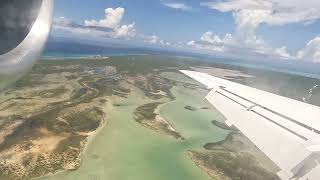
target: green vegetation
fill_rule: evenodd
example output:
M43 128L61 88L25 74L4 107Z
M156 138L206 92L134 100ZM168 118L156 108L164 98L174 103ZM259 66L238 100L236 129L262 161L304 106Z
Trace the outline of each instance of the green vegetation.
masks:
M227 137L223 140L217 142L211 143L206 143L204 146L205 149L210 150L221 150L234 151L235 148L240 148L246 145L243 142L239 141L237 141L234 137L234 135L237 133L235 132L230 132ZM232 146L230 147L226 146L227 143L231 145L230 141L231 143L232 141Z
M208 143L203 146L207 151L202 152L198 151L190 151L189 155L199 167L203 169L211 176L215 178L225 179L229 178L234 179L257 180L261 180L268 179L272 180L279 179L275 173L268 170L263 166L261 165L261 161L265 164L269 159L265 159L261 160L260 158L265 157L261 151L248 139L238 132L232 131L224 140L213 143ZM258 162L257 157L260 157Z
M262 168L252 155L245 153L233 153L226 151L221 151L217 150L210 152L204 152L190 151L189 154L194 160L198 166L206 170L208 174L214 178L221 179L246 180L274 180L279 179L277 175L266 170Z
M80 132L90 132L96 130L99 126L103 117L103 112L97 108L89 108L75 114L68 115L65 117L61 117L64 119L65 119L68 125L73 131Z
M87 139L105 120L104 118L108 112L102 112L109 101L114 109L125 109L132 106L130 113L134 110L134 118L137 123L160 134L169 136L179 139L183 139L180 133L176 131L168 121L157 114L157 108L162 104L175 99L172 93L172 87L178 85L186 91L197 90L202 91L203 87L189 79L176 78L179 69L190 69L190 66L212 66L225 69L234 69L253 76L248 78L240 77L228 77L234 81L300 100L318 80L309 78L261 70L256 70L189 59L161 56L122 56L112 57L106 60L92 59L76 59L64 61L41 61L36 64L31 73L17 82L15 89L10 90L1 97L0 108L1 118L0 131L5 132L5 136L1 137L3 141L0 145L0 179L11 178L17 178L24 179L41 176L61 170L76 170L80 165L80 155L86 143ZM249 141L238 135L236 128L227 126L221 122L216 120L211 122L216 126L231 133L225 140L204 145L205 151L190 151L189 154L198 166L205 170L213 177L223 177L227 179L278 179L275 175L261 167L252 152L255 147ZM182 103L177 107L181 110L186 109L185 114L195 114L211 108L189 103ZM143 103L152 102L139 106L133 101L128 103L131 93L135 93L136 88L142 90L145 96ZM116 69L116 73L111 75L105 75L101 69L107 66L111 66ZM19 155L22 161L12 165L5 162L6 158L11 162ZM175 78L165 78L160 75L168 72L173 74ZM191 136L193 142L182 143L185 151L188 144L194 144L196 138ZM200 143L190 149L201 148L203 139L199 136ZM32 153L38 146L43 149L39 153ZM218 131L209 124L202 125L198 127L208 127ZM116 96L121 100L112 102L112 96ZM182 116L178 121L185 121L186 117ZM53 143L43 145L47 140ZM311 101L316 105L320 101ZM15 122L17 125L10 128ZM179 143L179 152L182 149ZM16 114L9 115L11 111ZM22 174L24 168L26 173ZM188 138L189 133L185 133Z
M60 153L68 151L71 148L69 147L73 148L77 148L81 147L81 143L85 140L86 140L87 136L79 135L73 134L75 135L72 135L66 139L61 141L58 146L55 150L55 153Z
M51 98L56 97L62 95L67 92L67 89L63 86L59 87L54 89L44 90L37 93L37 96L40 96L42 98Z
M35 73L33 74L29 74L23 77L23 79L18 80L15 84L15 88L18 89L26 88L30 88L38 86L42 86L46 84L46 82L41 81L42 77L43 74L39 74Z
M145 79L142 80L138 78L134 81L134 85L140 89L144 92L146 96L154 100L158 100L166 96L172 99L174 99L174 98L170 91L173 85L173 83L172 81L161 77L158 73L152 72L146 76L145 75Z
M185 106L184 108L191 111L196 111L197 109L197 108L190 106Z
M62 169L76 169L79 165L79 156L81 152L89 133L94 131L103 123L105 114L99 106L107 102L106 98L114 95L125 99L131 93L131 89L121 86L120 81L131 77L131 83L145 92L146 96L152 99L160 99L164 97L169 97L173 98L170 91L173 85L171 81L159 76L160 71L174 71L181 67L187 68L184 62L195 63L189 60L180 60L174 61L172 57L155 56L151 58L148 56L128 56L124 57L115 57L111 58L106 61L96 60L88 60L82 59L78 60L58 61L41 61L37 63L29 74L17 82L14 90L8 91L9 98L1 102L0 104L5 104L0 111L9 111L21 106L24 110L23 104L27 102L43 107L34 111L28 109L27 113L20 113L16 116L0 117L5 120L0 124L0 130L6 130L8 132L0 146L0 153L5 154L15 151L24 153L22 167L18 163L13 165L5 162L0 164L1 176L16 178L36 177L55 172ZM179 139L181 136L170 128L171 126L165 121L155 121L157 115L153 111L162 103L155 103L138 108L136 115L142 117L141 121L150 128L151 127L164 134L168 134ZM45 151L38 154L31 153L32 149L36 147L33 143L47 138L59 142L53 150L47 149L51 155L47 156ZM112 66L117 69L117 73L109 76L99 72L104 66ZM18 125L9 131L7 128L13 123L19 121ZM15 168L25 169L25 172L16 170ZM115 106L120 106L122 103L114 103ZM77 84L70 87L70 83Z
M134 116L135 120L143 126L153 130L161 134L168 135L173 137L177 139L184 139L179 132L175 131L168 122L160 117L158 117L162 120L157 119L158 114L155 113L156 108L161 104L164 104L161 102L152 102L154 103L149 103L138 107L134 113L135 117Z
M61 133L65 132L65 133L86 132L90 132L95 130L99 127L102 122L104 117L103 113L99 108L95 107L91 108L89 108L82 110L80 110L73 112L75 110L69 109L65 109L65 111L69 111L71 112L64 116L59 116L61 117L59 118L63 120L51 119L43 119L39 122L42 126L47 128L51 131L57 133Z
M160 102L153 102L155 103L151 103L143 105L137 108L134 114L135 114L135 120L139 122L147 120L151 120L149 121L155 120L155 119L157 115L155 112L155 110L160 104L164 104Z
M33 68L34 71L45 74L46 73L50 74L53 73L71 72L72 73L78 72L84 67L90 68L93 67L99 67L110 66L117 67L117 70L122 74L127 73L133 75L141 73L149 73L155 70L164 71L175 71L178 69L189 69L189 65L198 65L202 64L195 60L187 58L181 58L181 59L170 56L143 55L133 55L131 56L117 56L110 58L107 60L93 59L89 60L85 59L68 59L68 61L56 61L52 60L48 61L40 61L37 66ZM49 66L53 67L49 69L46 68Z

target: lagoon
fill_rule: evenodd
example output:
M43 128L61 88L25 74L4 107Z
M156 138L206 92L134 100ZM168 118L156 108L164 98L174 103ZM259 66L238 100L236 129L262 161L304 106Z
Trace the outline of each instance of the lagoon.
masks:
M81 167L77 171L63 172L52 176L40 178L43 179L56 180L61 179L98 180L102 179L115 180L126 180L124 179L137 180L147 179L158 180L168 179L177 180L205 180L210 178L207 174L195 165L187 156L186 151L191 150L201 150L205 151L202 146L209 142L215 142L224 139L229 132L221 129L215 126L210 122L213 120L223 120L222 115L203 99L207 92L189 88L185 88L182 84L178 83L171 91L177 99L159 107L160 115L169 121L187 140L182 141L166 136L158 134L148 129L141 126L134 120L133 115L134 110L139 106L153 101L146 97L140 90L135 88L127 99L116 97L111 97L105 108L107 109L107 123L89 144L87 149L83 155L83 159ZM184 108L187 104L199 108L197 111L190 111ZM177 78L181 77L170 73L167 78ZM210 109L199 109L201 107L210 107ZM113 106L114 103L121 104L121 106Z

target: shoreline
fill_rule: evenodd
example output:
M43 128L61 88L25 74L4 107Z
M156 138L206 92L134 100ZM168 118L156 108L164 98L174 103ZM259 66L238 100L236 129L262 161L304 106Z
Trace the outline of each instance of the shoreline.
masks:
M254 62L244 61L236 61L238 62L232 61L220 61L213 58L210 59L213 60L208 62L227 66L237 66L243 68L255 70L259 70L271 72L282 73L295 76L307 77L308 78L320 79L320 74L316 72L313 69L311 73L306 70L301 70L295 71L295 69L287 69L289 68L284 69L280 67L274 66L262 66L258 65ZM64 60L68 60L87 59L91 60L93 59L89 57L95 56L100 54L83 55L67 56L50 55L49 53L49 55L45 55L40 57L41 60L58 60L56 61ZM102 56L110 57L107 59L110 59L114 57L137 56L151 56L154 54L142 53L130 53L126 54L107 54ZM202 59L202 58L190 56L168 55L161 55L164 56L177 58L181 58L194 59L200 62L207 62ZM98 60L100 59L98 58L94 58L94 60ZM102 58L99 60L104 60L104 58Z
M70 170L60 170L55 173L50 173L46 175L38 177L32 178L30 179L33 180L37 180L42 179L47 177L51 177L64 173L72 172L73 171L77 171L81 166L83 159L84 154L86 153L90 145L98 134L105 128L108 123L107 124L107 119L104 114L102 122L96 130L90 133L90 135L84 140L85 144L79 155L80 161L80 165L78 169Z
M157 115L155 119L157 120L155 121L160 120L164 121L164 123L168 124L170 130L177 133L182 137L178 138L173 137L175 139L176 139L180 141L184 141L185 139L185 138L182 134L182 133L178 131L175 127L172 122L171 122L167 119L161 114L161 108L162 108L167 105L177 100L169 100L171 101L162 104L158 106L155 110L155 111ZM173 136L169 136L171 137Z
M105 60L109 59L113 57L117 57L134 56L146 56L151 55L153 54L137 53L132 53L128 54L117 54L101 55L103 57L94 57L99 55L100 54L90 55L81 55L69 56L65 56L45 55L40 57L40 59L47 60L75 60L79 59L98 60Z

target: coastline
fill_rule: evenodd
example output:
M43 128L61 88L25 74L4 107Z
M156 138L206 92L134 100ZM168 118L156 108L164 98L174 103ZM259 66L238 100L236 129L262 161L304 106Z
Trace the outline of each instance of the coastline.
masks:
M70 171L76 171L80 168L83 161L83 157L84 155L87 151L90 145L94 140L97 135L105 128L108 123L107 119L104 114L100 125L99 126L96 130L91 132L89 136L85 139L83 148L82 149L79 155L80 161L80 165L78 169L72 170L60 170L55 173L50 173L46 175L38 177L32 178L30 179L33 180L40 180L48 177L52 177L60 174L69 172Z
M80 166L74 170L61 170L32 179L58 179L63 176L67 179L73 179L73 177L78 177L82 179L88 178L88 173L94 177L105 177L110 174L103 174L104 170L110 173L115 173L118 177L122 177L120 172L115 172L115 168L121 169L126 172L137 173L130 166L126 166L128 161L140 163L136 165L142 168L146 167L145 164L149 164L151 160L143 162L145 157L145 149L150 148L149 152L153 152L152 156L158 153L160 159L151 159L155 167L149 167L151 170L156 169L167 170L168 164L159 164L159 160L165 160L169 163L173 164L173 168L171 175L177 174L181 177L185 174L191 173L197 174L199 168L184 154L183 161L180 156L183 153L187 153L190 151L202 149L204 143L217 142L216 140L224 136L225 129L211 122L213 113L207 113L210 112L200 108L196 111L187 111L182 108L186 105L191 105L198 104L194 107L204 107L198 105L203 103L203 96L206 91L199 86L191 87L178 76L180 72L174 72L169 80L176 81L170 90L175 98L172 99L164 97L162 99L152 100L144 94L142 90L138 88L132 94L133 98L121 98L117 96L109 96L102 102L97 99L89 107L100 102L99 106L104 113L100 116L101 122L95 130L89 133L86 133L87 137L83 138L81 151L78 154ZM151 128L152 134L146 129L137 126L136 122L132 122L132 112L138 105L142 105L157 101L163 102L156 108L149 112L156 113L155 120L162 124L164 122L169 125L167 129L176 131L177 127L187 139L184 141L179 141L164 134L158 133ZM177 167L176 162L181 162L195 166L194 171L185 172L183 168ZM91 95L98 94L86 83L80 82L80 86L90 90ZM132 139L141 139L144 141L142 145L136 142L131 144ZM121 131L121 133L116 133L115 137L107 136L114 130ZM124 115L111 115L110 111L116 110L115 114L119 112ZM131 148L135 147L132 152L127 153L125 148ZM113 151L108 149L114 145L116 146L117 150ZM104 163L102 168L94 165L100 163ZM115 121L124 121L115 126ZM142 173L143 177L149 177L146 174ZM168 156L170 150L174 153ZM185 179L192 179L191 175ZM100 62L109 65L107 61L103 62ZM117 167L114 165L121 161ZM142 96L135 97L138 93ZM117 88L113 92L118 93ZM219 115L214 119L220 119ZM93 165L92 168L86 165ZM154 177L155 173L149 176ZM162 151L158 151L160 146ZM144 149L142 153L139 149ZM137 156L132 159L132 155ZM106 157L111 158L106 161ZM99 168L99 172L94 170ZM133 60L128 57L127 60ZM96 140L97 139L102 139L102 141ZM92 149L94 151L91 156ZM98 157L90 157L95 155ZM114 105L119 104L119 107ZM167 178L167 175L162 176ZM137 177L141 177L135 174Z
M173 123L168 120L169 119L164 118L164 117L161 113L161 109L167 105L168 105L176 100L174 99L175 100L171 100L158 106L155 110L156 114L157 114L156 119L156 120L160 120L167 124L168 124L168 128L172 131L177 133L182 137L178 138L172 137L174 138L178 140L183 141L185 140L185 138L182 134L182 133L177 130L173 124ZM173 136L169 136L171 137Z

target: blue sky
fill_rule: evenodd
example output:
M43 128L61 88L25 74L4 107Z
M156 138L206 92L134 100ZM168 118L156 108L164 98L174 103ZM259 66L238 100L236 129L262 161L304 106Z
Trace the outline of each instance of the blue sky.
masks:
M204 7L200 7L198 2L197 6L202 10L186 11L176 10L163 5L160 0L148 0L147 4L145 0L124 1L118 0L107 0L103 1L99 0L91 0L89 4L87 0L70 0L66 1L60 0L56 0L56 8L55 17L70 17L76 22L81 23L87 19L100 19L105 16L104 9L112 7L111 8L123 7L126 11L123 20L124 24L128 24L134 21L140 33L153 35L156 34L171 41L178 41L191 40L200 37L198 36L210 29L215 30L219 34L223 34L234 29L234 25L232 15L229 13L220 13Z
M187 49L213 54L230 55L243 58L252 57L267 57L271 59L302 60L320 62L320 2L316 0L297 0L198 0L191 1L173 0L93 0L56 0L55 21L52 36L69 36L74 38L101 39L107 41L118 41L130 43L137 43L168 48Z

